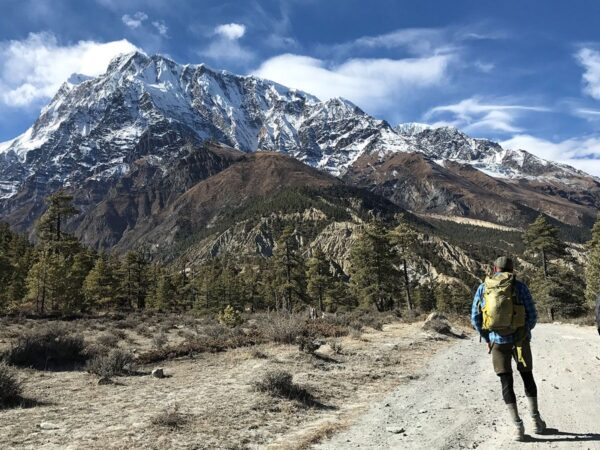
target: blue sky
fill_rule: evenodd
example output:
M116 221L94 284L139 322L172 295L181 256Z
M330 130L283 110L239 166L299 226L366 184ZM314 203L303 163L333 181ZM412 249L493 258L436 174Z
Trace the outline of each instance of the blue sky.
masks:
M59 86L73 71L98 76L113 55L139 47L147 53L162 53L181 63L201 63L243 74L256 74L312 93L322 98L345 96L371 114L395 123L412 121L453 125L474 136L491 138L508 147L523 148L548 159L563 161L600 175L600 27L600 2L594 0L565 2L505 0L501 2L466 0L320 0L211 1L201 0L0 0L0 141L11 139L29 127Z

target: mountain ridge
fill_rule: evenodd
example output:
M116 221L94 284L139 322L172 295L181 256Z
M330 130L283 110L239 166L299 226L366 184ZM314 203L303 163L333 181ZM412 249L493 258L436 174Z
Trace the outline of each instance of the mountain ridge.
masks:
M33 125L23 135L0 145L0 217L22 231L30 231L43 210L45 197L60 188L76 192L80 208L86 213L97 211L98 205L120 205L120 212L94 216L99 223L78 229L83 237L101 247L116 246L138 221L168 209L188 188L226 169L245 153L268 151L286 154L305 164L387 198L404 209L422 213L457 215L521 227L535 215L543 212L569 225L587 227L600 205L600 180L563 164L543 160L526 151L505 149L493 141L473 138L452 127L434 127L424 124L406 124L393 127L386 121L372 117L352 103L339 97L323 101L307 93L252 76L240 76L224 71L216 71L204 65L181 65L160 55L150 56L136 52L113 58L105 73L95 78L73 76L64 83ZM385 173L391 161L418 164L422 178L404 169Z

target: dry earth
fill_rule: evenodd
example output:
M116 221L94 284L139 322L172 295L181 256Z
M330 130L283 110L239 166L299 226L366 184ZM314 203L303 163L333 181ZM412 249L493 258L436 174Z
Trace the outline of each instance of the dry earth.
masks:
M394 388L418 378L422 367L436 351L451 342L448 338L423 332L418 324L393 323L385 326L383 331L369 330L359 338L349 336L335 340L342 346L339 354L326 344L315 356L299 352L297 347L271 344L170 361L163 364L167 378L155 379L147 375L119 377L114 385L98 385L96 377L82 371L61 372L19 371L25 387L25 396L40 402L35 407L0 410L0 448L29 449L247 449L306 448L339 430ZM294 375L294 382L306 388L322 403L322 407L308 407L293 401L277 398L253 391L253 382L272 369L285 369ZM153 417L176 408L185 420L175 429L153 424ZM10 337L18 335L19 329L5 327L4 337L0 339L0 347L9 345ZM120 346L138 346L140 337L129 331ZM140 368L147 373L152 367Z
M522 449L600 449L600 340L595 328L560 324L541 324L535 329L532 344L534 355L534 366L539 392L540 410L550 428L545 435L531 435L531 426L527 419L526 403L520 378L516 375L515 388L528 435L527 442L517 443L511 441L499 382L493 373L490 360L483 345L474 338L462 340L438 354L428 363L419 379L401 386L385 399L372 405L371 409L352 424L350 428L315 448L322 449L450 449L465 448L498 449L503 448Z

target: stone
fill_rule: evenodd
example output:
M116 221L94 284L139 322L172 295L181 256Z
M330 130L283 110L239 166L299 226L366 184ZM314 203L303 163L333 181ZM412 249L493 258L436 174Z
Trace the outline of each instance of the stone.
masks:
M154 368L156 369L152 370L152 377L161 379L165 377L164 373L164 369L160 368Z
M396 434L400 434L405 432L405 428L397 426L391 426L386 428L386 431L390 433Z
M48 422L43 422L39 424L38 423L38 428L45 430L56 430L60 428L58 425Z

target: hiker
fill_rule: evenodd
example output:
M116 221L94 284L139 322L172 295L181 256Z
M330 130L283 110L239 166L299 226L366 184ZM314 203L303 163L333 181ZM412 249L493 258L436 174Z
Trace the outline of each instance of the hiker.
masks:
M476 292L472 306L471 321L474 327L487 344L488 351L492 356L493 367L501 382L502 394L514 426L514 438L518 441L524 440L524 425L519 415L513 384L512 359L516 361L518 370L523 381L535 433L540 435L547 428L538 410L537 387L532 373L533 363L530 345L531 331L536 325L537 315L534 303L527 286L514 278L512 259L500 256L494 263L493 274L485 279Z

